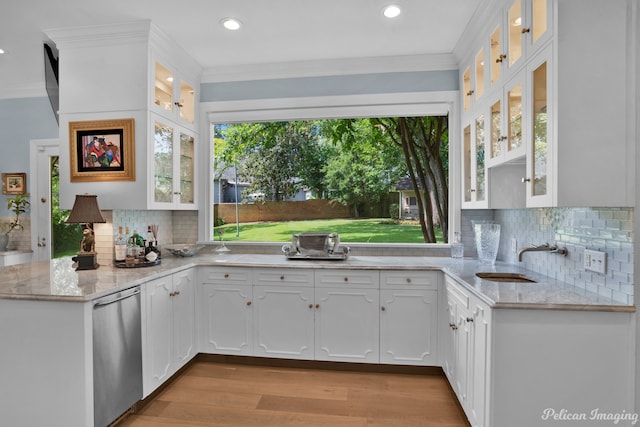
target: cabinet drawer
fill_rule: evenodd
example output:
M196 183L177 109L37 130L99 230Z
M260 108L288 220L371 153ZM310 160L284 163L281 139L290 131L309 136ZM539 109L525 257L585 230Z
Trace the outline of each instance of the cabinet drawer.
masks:
M452 299L458 304L468 309L470 305L470 298L469 294L462 289L456 282L449 278L446 278L447 299Z
M268 285L291 286L307 286L312 287L314 283L314 273L312 269L282 268L270 268L268 269L261 269L254 271L253 282L256 285Z
M382 289L398 289L402 288L407 289L424 289L437 290L441 274L440 272L432 271L421 271L400 270L396 271L380 271L380 285Z
M207 267L200 270L200 283L224 283L247 284L251 284L252 274L252 270L250 269L227 267Z
M375 288L379 288L380 282L380 276L378 271L356 270L349 270L319 269L315 273L315 286L322 287L354 287Z

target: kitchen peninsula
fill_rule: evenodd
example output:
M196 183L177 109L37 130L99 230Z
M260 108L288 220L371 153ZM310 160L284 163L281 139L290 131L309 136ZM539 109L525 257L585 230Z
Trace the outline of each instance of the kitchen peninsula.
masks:
M472 424L485 426L550 425L541 418L545 409L587 412L596 407L609 412L632 411L632 379L628 374L633 365L632 318L635 308L508 264L484 265L472 259L458 260L441 257L351 257L345 261L289 261L283 255L218 254L204 253L192 258L167 257L157 267L124 269L103 265L97 270L75 272L69 258L0 269L0 338L4 345L0 355L2 377L13 386L0 391L4 409L0 416L2 425L44 425L74 427L93 425L93 355L92 312L95 299L136 286L141 286L142 346L144 396L148 395L197 353L242 354L268 357L441 366ZM492 282L476 277L475 272L486 271L523 273L535 283ZM271 312L296 299L303 301L303 307L277 311L295 318L284 334ZM356 339L345 340L339 333L362 329ZM218 329L223 316L246 316L239 326L235 317ZM347 306L361 314L342 317ZM341 328L331 328L338 315Z

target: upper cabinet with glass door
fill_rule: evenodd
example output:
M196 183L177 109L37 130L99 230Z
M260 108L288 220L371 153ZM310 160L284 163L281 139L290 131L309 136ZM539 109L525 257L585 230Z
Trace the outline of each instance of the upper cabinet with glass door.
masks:
M514 0L507 8L504 14L503 29L503 52L499 54L498 58L502 58L500 64L506 68L505 73L509 72L525 62L527 57L533 56L544 43L551 38L551 13L552 9L551 0Z
M150 190L149 206L158 209L193 209L195 205L195 164L194 160L195 140L195 134L185 128L168 124L157 118L153 123L153 142L149 163L152 167L152 175L149 180Z
M153 99L151 105L153 111L171 120L181 123L190 128L194 128L196 119L196 98L195 82L190 82L168 67L161 63L156 61L154 64L153 92Z

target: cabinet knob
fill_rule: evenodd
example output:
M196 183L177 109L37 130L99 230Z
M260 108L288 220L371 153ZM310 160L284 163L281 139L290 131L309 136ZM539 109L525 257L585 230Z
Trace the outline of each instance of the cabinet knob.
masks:
M530 180L532 179L528 178L523 177L521 181L523 182L521 183L527 183L532 181Z
M495 62L498 63L502 63L507 56L506 54L500 54L496 60Z
M474 90L471 90L467 92L467 96L470 96L474 94Z
M252 305L252 301L247 301L246 304L247 306L251 306Z
M348 282L349 278L348 280L348 277L345 277L344 280L344 282Z
M385 306L381 306L381 311L386 311L386 310Z
M411 278L407 278L406 281L407 283L411 283Z
M316 304L315 307L317 309L319 309L320 305L318 304Z
M225 276L224 277L225 279L229 278L229 274L227 273L223 275Z
M466 320L466 322L470 323L474 321L475 320L471 317L467 317Z
M284 275L281 275L280 278L281 281L285 280L284 279Z
M309 309L313 309L313 304L309 304L308 308L309 306Z
M498 141L504 141L508 139L508 137L506 136L500 136L498 139Z
M180 108L181 108L185 105L182 103L178 102L174 102L174 106L175 105Z
M170 292L169 295L171 297L175 296L175 292Z
M530 28L522 28L521 33L524 34L528 33L530 32Z
M176 296L180 295L180 291L175 291L174 294L174 296Z
M457 328L458 328L456 324L452 323L449 323L450 328L453 330L457 330Z

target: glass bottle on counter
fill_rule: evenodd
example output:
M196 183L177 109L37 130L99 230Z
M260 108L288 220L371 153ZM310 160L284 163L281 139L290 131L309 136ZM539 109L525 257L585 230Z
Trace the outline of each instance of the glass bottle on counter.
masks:
M121 262L126 260L127 250L127 241L125 236L123 233L123 227L119 225L118 230L118 234L116 235L114 243L115 259L116 262Z

